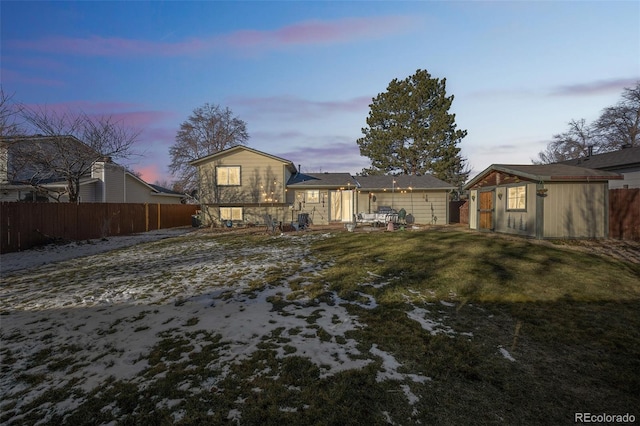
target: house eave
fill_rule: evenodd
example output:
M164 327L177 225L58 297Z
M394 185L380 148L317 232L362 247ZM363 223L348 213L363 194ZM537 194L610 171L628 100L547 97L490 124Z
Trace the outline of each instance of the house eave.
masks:
M202 157L198 159L193 160L187 164L197 167L201 164L209 162L216 158L224 156L229 154L235 151L245 150L270 158L274 160L279 161L286 165L294 174L297 170L293 163L289 160L279 157L254 149L241 145L236 145L236 146Z
M412 192L421 191L448 191L455 190L456 187L451 186L449 187L411 187L411 189L402 187L404 188L398 189L400 188L384 187L362 187L358 189L362 191L375 192L383 191L386 192L397 192L404 191L408 190Z

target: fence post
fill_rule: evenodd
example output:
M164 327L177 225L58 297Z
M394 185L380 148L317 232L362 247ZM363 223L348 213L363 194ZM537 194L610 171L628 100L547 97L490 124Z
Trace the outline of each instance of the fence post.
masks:
M148 203L145 203L145 232L148 232L149 230L149 207Z

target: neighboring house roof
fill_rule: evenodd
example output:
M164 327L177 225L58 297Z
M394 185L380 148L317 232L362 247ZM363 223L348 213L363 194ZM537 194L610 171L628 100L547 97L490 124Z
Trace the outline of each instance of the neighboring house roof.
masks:
M468 189L475 185L491 172L496 171L518 176L532 181L545 182L580 181L606 181L614 179L623 179L623 176L617 173L575 166L560 164L530 165L505 165L495 164L490 166L468 182L463 188Z
M292 176L285 186L293 188L301 188L299 187L318 189L347 188L351 188L355 189L359 186L357 181L352 177L350 173L332 173L327 172L323 173L312 173L306 174L298 173Z
M616 151L593 155L577 159L569 160L557 163L560 164L592 168L590 169L613 170L619 170L630 167L640 166L640 147L632 147L630 148L624 148Z
M166 188L153 184L147 184L151 187L157 192L163 194L167 195L171 195L184 196L185 194Z
M68 144L68 152L80 153L87 158L93 157L97 158L101 155L92 148L72 135L47 136L39 135L20 135L22 136L1 137L0 141L7 154L1 159L7 163L1 166L6 179L13 184L32 181L36 177L39 184L48 184L63 180L62 176L56 174L51 170L42 165L37 166L29 163L33 152L39 152L40 157L49 151L51 153L49 157L51 163L64 168L68 167L76 171L82 171L79 165L69 162L69 158L57 158L60 152L59 148L54 148L54 144L64 143L66 148ZM89 162L82 165L88 166Z
M160 196L177 197L184 197L185 195L160 186L148 183L136 175L128 171L125 173L130 177L138 181L149 189L152 193L152 195Z
M52 189L65 188L69 184L65 181L55 180L50 181L44 182L40 186L47 189ZM23 183L7 183L5 184L0 184L3 189L18 189L31 188L30 186ZM100 181L96 178L81 178L80 183L79 181L80 186L91 184Z
M242 150L248 151L260 155L279 161L285 164L290 168L294 174L297 170L292 162L288 160L251 148L241 145L236 145L236 146L211 154L192 161L189 164L193 166L197 166L201 164L215 160L217 158L229 155Z
M424 190L431 189L454 189L456 187L431 175L380 175L378 176L360 176L356 177L362 190L386 190L395 188L400 189Z

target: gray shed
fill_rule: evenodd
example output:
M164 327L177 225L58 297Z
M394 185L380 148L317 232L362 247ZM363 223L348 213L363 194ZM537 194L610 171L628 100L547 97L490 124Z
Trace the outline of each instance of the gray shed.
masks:
M560 164L546 165L492 165L473 178L464 186L469 192L469 225L471 229L520 235L542 239L565 238L608 238L608 181L623 178L617 173Z

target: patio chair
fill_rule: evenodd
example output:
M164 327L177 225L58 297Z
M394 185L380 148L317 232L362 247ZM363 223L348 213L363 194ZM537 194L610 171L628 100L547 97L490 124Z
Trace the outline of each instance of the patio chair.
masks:
M308 228L310 222L308 213L300 213L302 214L298 214L298 229L301 230Z
M264 216L263 214L264 222L265 220L266 231L270 233L275 231L278 226L278 222L270 215L269 214L265 214Z
M402 224L406 224L406 218L407 214L405 209L403 208L401 208L398 213L398 222Z

